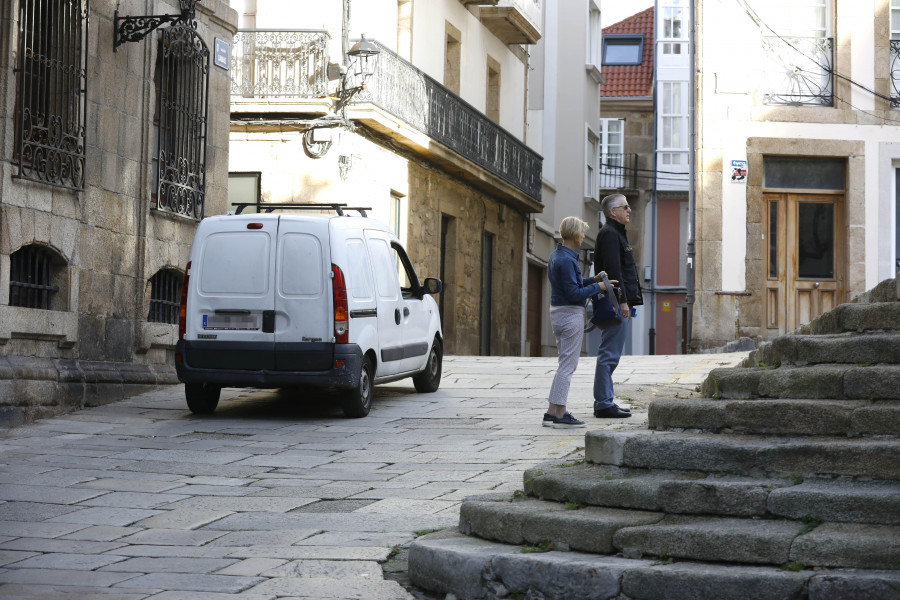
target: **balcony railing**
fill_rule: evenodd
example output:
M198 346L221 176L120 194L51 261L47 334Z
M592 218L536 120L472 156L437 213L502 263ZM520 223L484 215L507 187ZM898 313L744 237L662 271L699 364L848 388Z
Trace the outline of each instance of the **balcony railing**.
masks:
M322 30L281 30L241 29L234 37L231 76L231 96L266 97L319 97L328 95L328 80L327 75L329 34Z
M637 189L637 154L602 154L600 158L600 164L598 173L599 187L602 190L631 189Z
M810 38L771 36L763 38L763 46L766 56L764 103L771 105L816 106L833 106L833 38ZM735 65L736 69L742 67Z
M890 84L891 88L890 95L892 108L900 108L900 40L892 40L890 43Z
M366 90L354 97L353 103L372 103L395 116L520 190L538 202L541 196L541 174L542 158L523 143L445 87L378 42L374 42L382 52L377 59L375 72L367 82ZM351 77L351 86L359 84Z

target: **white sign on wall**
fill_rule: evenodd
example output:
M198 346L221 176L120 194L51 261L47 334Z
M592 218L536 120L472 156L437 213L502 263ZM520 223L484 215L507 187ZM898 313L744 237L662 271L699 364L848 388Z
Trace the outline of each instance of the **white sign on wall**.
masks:
M219 38L215 38L214 55L214 64L222 68L227 70L229 69L230 47L227 41Z
M731 160L731 179L732 183L745 184L747 177L747 160Z

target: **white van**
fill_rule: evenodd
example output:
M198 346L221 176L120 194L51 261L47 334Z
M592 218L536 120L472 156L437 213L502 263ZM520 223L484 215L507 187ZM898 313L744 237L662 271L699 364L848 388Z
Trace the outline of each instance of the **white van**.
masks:
M183 283L175 369L184 385L188 408L195 413L210 413L216 409L222 387L276 388L309 385L339 389L345 416L362 418L368 414L374 394L373 385L411 376L418 392L433 392L438 388L441 376L443 348L439 311L431 295L442 291L440 279L426 278L421 284L401 243L386 225L366 217L364 209L356 209L362 216L348 216L345 205L273 205L296 212L224 215L202 219L195 234ZM335 214L297 214L304 210L332 210Z

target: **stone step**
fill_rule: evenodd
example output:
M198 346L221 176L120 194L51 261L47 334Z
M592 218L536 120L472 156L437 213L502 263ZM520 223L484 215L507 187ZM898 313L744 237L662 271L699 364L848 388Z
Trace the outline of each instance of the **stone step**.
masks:
M811 600L900 599L900 572L853 569L787 570L771 567L689 562L656 561L567 552L522 553L522 548L463 536L451 529L418 538L409 549L409 575L414 585L442 595L451 594L460 599L514 597L554 600L592 600L614 598L651 598L671 600L782 600L804 598Z
M806 330L809 334L818 335L847 332L857 332L879 330L900 330L900 302L877 302L875 303L849 303L843 304L811 321Z
M585 459L592 463L635 468L696 471L755 476L795 475L804 477L816 475L845 476L883 480L900 480L900 445L897 438L891 436L860 438L821 437L815 438L773 437L733 434L634 431L618 432L594 430L585 434Z
M878 363L891 364L900 363L900 331L870 333L845 333L825 335L800 335L796 334L784 335L764 344L750 355L749 360L757 362L749 364L779 365L794 364L846 364L869 365ZM900 303L892 303L891 307L895 304L900 308Z
M601 554L611 554L615 552L612 540L615 533L623 527L650 524L663 519L663 514L653 512L594 507L582 508L570 505L533 499L509 500L508 496L503 500L466 499L460 507L459 529L462 533L514 545L536 545L548 541L561 548Z
M825 436L891 435L900 431L900 401L893 400L872 402L865 400L756 399L746 400L675 399L654 401L649 408L649 428L657 430L689 429L759 434Z
M712 369L701 387L702 395L709 398L745 399L759 397L786 399L850 399L873 400L900 400L900 365L894 364L857 365L841 364L820 364L802 367L798 366L731 368Z
M807 567L827 567L877 569L896 569L900 562L900 527L894 526L845 523L823 523L812 518L804 522L780 519L751 519L670 515L655 524L621 528L613 536L614 547L628 557L672 557L676 559L752 564L781 565L790 562L799 563Z
M584 463L572 466L563 466L571 463L546 463L525 472L525 493L537 499L579 505L642 510L676 514L752 517L780 517L799 519L809 515L824 521L895 525L900 525L900 483L887 481L858 481L847 478L813 479L804 480L798 477L756 478L727 475L714 475L693 471L655 471Z

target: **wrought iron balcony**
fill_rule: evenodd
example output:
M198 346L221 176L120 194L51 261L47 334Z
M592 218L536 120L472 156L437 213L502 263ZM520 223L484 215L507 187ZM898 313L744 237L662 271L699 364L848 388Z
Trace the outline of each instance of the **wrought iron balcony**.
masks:
M900 40L892 40L890 43L890 86L891 108L900 108Z
M604 190L631 189L637 189L637 168L638 154L601 154L599 172L598 170L599 189Z
M764 103L771 105L813 106L833 106L833 38L813 38L772 36L763 38L763 46L767 60L765 71Z
M231 76L231 94L238 97L243 96L256 98L269 97L322 97L328 95L328 44L330 36L325 30L283 30L241 29L234 37Z
M442 85L381 44L371 40L381 49L374 73L361 93L355 96L351 104L371 103L393 115L523 192L538 202L541 196L541 176L542 158L522 142ZM351 75L348 87L359 84Z

